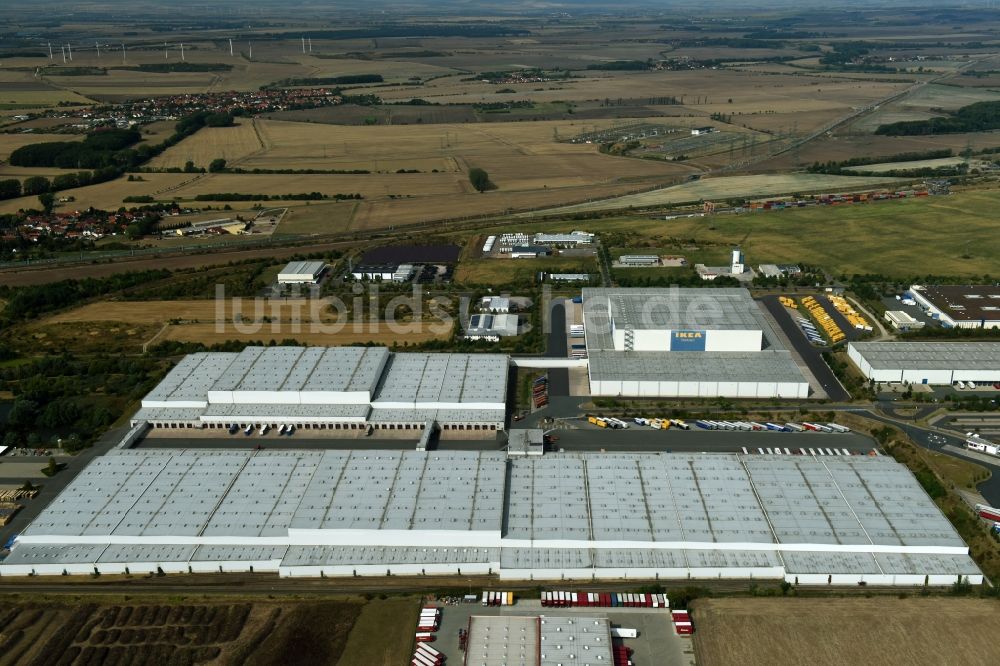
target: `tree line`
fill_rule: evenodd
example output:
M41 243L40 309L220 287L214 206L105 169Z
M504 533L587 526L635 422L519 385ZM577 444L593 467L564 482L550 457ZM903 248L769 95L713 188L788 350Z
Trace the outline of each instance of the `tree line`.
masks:
M876 135L902 136L976 132L1000 129L1000 101L984 101L962 107L949 116L939 116L924 120L902 121L881 125L875 131Z
M339 201L346 200L359 200L364 198L360 193L348 194L337 193L330 195L319 192L311 192L309 193L285 194L276 194L272 195L264 194L236 193L206 193L196 195L194 199L198 201L267 201L290 200L320 200L331 199Z

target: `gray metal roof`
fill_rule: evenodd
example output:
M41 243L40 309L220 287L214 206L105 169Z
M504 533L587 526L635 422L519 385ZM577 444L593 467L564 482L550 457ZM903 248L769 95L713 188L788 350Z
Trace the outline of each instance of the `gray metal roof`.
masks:
M466 658L468 664L478 666L536 665L541 666L604 666L613 663L610 625L607 618L585 617L495 615L485 616L473 615L470 622Z
M612 569L729 568L772 568L781 566L779 555L773 551L737 550L661 549L565 548L537 548L503 547L501 555L501 567L505 569L584 569L599 568Z
M891 545L898 546L963 546L963 540L905 467L894 462L855 457L842 457L827 459L804 457L783 457L776 459L749 456L742 459L776 536L783 543Z
M215 353L195 353L184 357L144 399L144 401L207 401L207 391L215 384L237 357L238 353L213 352Z
M390 354L385 347L345 347L315 348L291 347L248 347L234 358L224 372L210 388L215 391L272 391L373 392Z
M500 548L473 548L437 547L430 545L425 547L332 546L290 546L282 561L283 567L300 566L330 566L410 564L439 564L450 563L463 564L499 562Z
M286 275L310 275L314 277L323 271L325 264L320 261L294 261L287 264L279 273L279 277Z
M506 539L605 541L646 541L747 542L770 543L774 540L740 461L733 456L706 456L697 454L651 455L617 454L594 455L580 454L562 454L535 460L512 460Z
M631 352L588 350L590 374L591 379L603 381L677 381L700 382L755 382L806 383L804 376L789 352L782 350L766 350L758 352Z
M482 414L464 410L500 409L506 401L508 356L499 354L391 354L385 347L248 347L239 353L200 353L187 356L143 399L143 406L133 420L161 421L233 420L254 422L269 419L357 420L366 418L371 406L388 409L419 409L422 405L443 411L421 414L418 419L455 417L459 422L475 422ZM384 423L392 414L383 411L376 420Z
M740 288L583 288L584 309L595 314L602 310L613 318L617 328L646 329L759 330L760 311L747 290Z
M444 402L451 403L497 403L505 401L508 367L507 356L498 354L440 354L406 353L392 356L373 402L394 403Z
M991 370L1000 371L1000 342L853 342L849 344L875 369L932 370Z
M23 532L27 535L137 537L286 537L288 528L440 530L500 530L505 458L502 453L453 452L446 454L408 451L247 451L138 449L117 451L95 459Z
M493 336L508 337L517 335L518 329L519 315L504 313L500 314L473 314L465 331L466 336Z
M741 456L732 454L568 453L507 461L502 452L347 450L190 450L118 448L93 460L22 533L22 538L98 540L98 544L17 544L6 564L226 561L282 561L283 566L424 563L499 562L506 569L739 569L784 567L790 573L977 574L975 564L965 555L873 553L878 548L966 549L960 537L905 467L886 457ZM289 545L289 530L358 530L355 541L339 546ZM404 546L372 547L364 531L393 530L409 533ZM474 534L476 546L448 544L443 532ZM823 547L856 547L860 552L821 551ZM582 541L576 549L558 541Z

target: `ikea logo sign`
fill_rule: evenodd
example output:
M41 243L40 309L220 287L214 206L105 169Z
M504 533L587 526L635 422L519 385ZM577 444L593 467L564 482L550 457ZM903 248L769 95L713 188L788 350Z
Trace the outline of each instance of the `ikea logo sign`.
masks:
M706 331L701 331L688 330L686 331L672 331L671 336L671 351L705 351L706 337Z

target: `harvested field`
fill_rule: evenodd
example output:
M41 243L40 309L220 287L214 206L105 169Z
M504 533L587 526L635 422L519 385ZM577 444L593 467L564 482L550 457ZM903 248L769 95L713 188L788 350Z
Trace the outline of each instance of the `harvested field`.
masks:
M694 640L695 652L698 662L715 666L765 666L809 664L813 666L860 664L883 666L922 664L962 664L968 666L986 666L1000 662L1000 650L995 639L1000 631L1000 605L996 600L935 598L931 599L864 598L846 599L823 598L819 599L700 599L693 602Z
M437 326L438 331L431 331L427 325L421 331L391 331L386 323L363 324L360 331L356 331L353 324L344 324L339 330L332 324L315 328L305 321L298 326L288 322L265 323L240 325L240 331L233 323L220 327L213 323L171 325L156 341L172 340L201 343L211 345L233 340L248 342L267 342L271 340L278 342L287 339L293 339L302 344L321 346L348 345L358 343L371 343L390 346L401 342L403 338L411 344L446 339L451 335L451 326Z
M46 666L57 663L69 666L106 663L153 664L194 664L203 663L272 665L336 663L363 604L350 602L288 602L280 603L170 603L121 605L106 603L69 604L8 602L0 614L3 624L0 642L0 666L16 665Z
M178 144L173 146L151 160L147 166L155 168L183 168L187 161L193 161L196 166L206 168L216 158L226 159L230 166L236 166L241 160L263 148L253 125L254 121L249 119L241 119L232 127L214 127L202 129Z
M351 230L383 228L426 221L492 215L502 215L519 210L532 209L546 209L569 202L587 201L620 195L645 188L638 184L619 184L615 185L597 185L586 187L572 187L524 192L496 191L473 195L446 195L422 198L418 203L412 199L361 201L351 223ZM679 182L681 178L659 180L659 183ZM656 182L646 181L645 187L654 186Z
M111 181L71 190L76 202L72 203L73 209L84 209L91 206L107 210L115 210L123 205L123 199L128 196L152 195L168 200L173 196L168 192L184 183L195 179L198 175L177 173L157 174L139 174L143 180L128 181L124 176ZM14 212L22 208L38 208L38 199L34 196L27 196L0 202L0 214Z
M556 141L596 127L610 126L612 121L549 121L519 124L511 123L440 125L355 127L263 120L257 122L266 150L240 163L241 168L366 170L393 173L399 169L463 171L469 166L484 165L500 188L519 188L505 180L508 173L521 178L544 178L549 187L557 186L551 179L582 176L588 182L605 182L611 179L605 169L613 171L615 179L686 172L684 167L638 162L629 164L598 154L597 146L564 144ZM557 159L534 164L541 155Z
M169 192L170 196L191 199L200 194L225 193L231 192L276 195L309 192L320 192L328 195L361 193L366 199L372 199L405 196L412 197L473 192L466 176L460 173L370 174L232 174L221 173L207 175Z
M210 322L231 320L235 311L242 311L246 316L253 313L254 303L249 300L238 310L232 302L217 303L214 299L199 300L147 301L104 301L90 304L52 316L43 321L51 323L111 321L132 322L138 324L161 324L173 319L195 322ZM263 301L263 309L270 316L285 320L293 311L307 311L309 301L302 299L282 299L271 301Z
M524 214L523 216L586 211L612 210L633 207L646 207L704 200L739 198L755 198L799 192L804 193L816 192L859 191L867 188L876 190L896 182L900 179L873 177L834 176L822 174L770 174L764 175L706 178L692 182L648 192Z

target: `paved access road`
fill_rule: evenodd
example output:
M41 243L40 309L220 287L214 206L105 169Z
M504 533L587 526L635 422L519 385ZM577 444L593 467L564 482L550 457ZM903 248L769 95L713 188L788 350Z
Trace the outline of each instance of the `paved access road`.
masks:
M865 409L849 410L854 411L864 416L899 428L916 443L925 448L966 461L984 465L990 468L993 473L990 479L978 485L977 489L987 502L994 506L1000 506L1000 458L996 464L987 463L978 459L973 460L953 453L943 448L947 445L964 449L965 439L963 437L921 427L905 421L887 417L869 411Z
M548 334L546 357L563 359L568 357L566 312L564 303L561 299L553 302L550 311L550 321L551 329ZM549 396L569 396L569 371L565 368L556 368L548 370L549 384Z
M765 296L761 301L784 332L796 351L803 360L810 371L826 392L830 400L836 402L850 400L850 395L843 387L833 372L822 358L821 350L813 346L807 339L779 302L777 296Z

